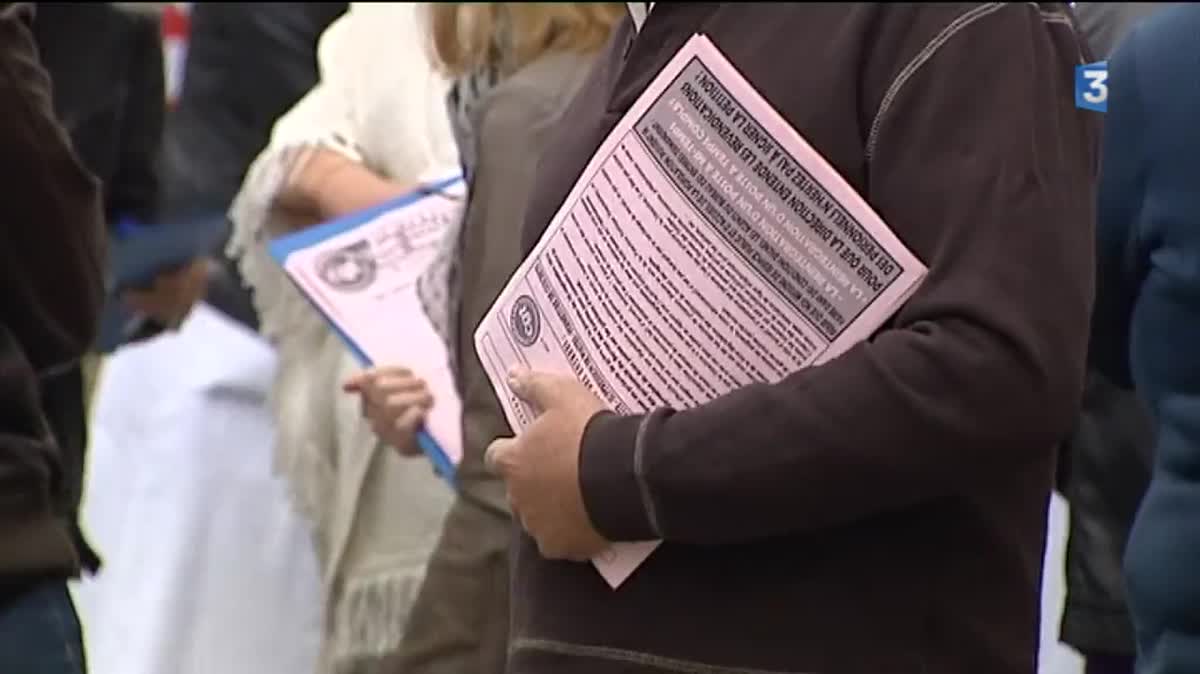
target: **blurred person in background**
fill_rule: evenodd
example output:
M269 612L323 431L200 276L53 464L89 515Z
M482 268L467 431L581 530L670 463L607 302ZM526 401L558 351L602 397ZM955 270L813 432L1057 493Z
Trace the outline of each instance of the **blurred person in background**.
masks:
M340 394L340 384L359 368L357 361L312 305L296 290L265 247L270 238L382 203L454 171L459 163L443 103L449 83L432 69L415 3L352 3L349 11L323 34L319 48L320 82L276 123L269 145L254 162L229 214L235 226L229 249L252 290L263 332L279 353L279 369L272 389L276 426L276 463L289 485L297 508L312 526L324 591L324 624L320 672L375 672L399 644L452 493L427 463L403 459L376 439L356 400Z
M1138 674L1193 674L1200 671L1200 358L1195 345L1200 337L1200 127L1195 123L1200 116L1200 4L1180 3L1155 13L1132 29L1109 59L1109 94L1104 133L1104 160L1098 201L1097 290L1090 355L1093 366L1120 386L1134 386L1149 408L1155 434L1151 479L1130 533L1124 559L1128 599L1136 637Z
M81 554L73 523L77 494L72 481L70 450L58 445L39 399L39 380L53 371L74 368L94 339L103 302L103 215L100 186L77 157L53 110L50 79L41 65L31 29L33 11L28 4L0 3L0 162L4 165L0 221L3 243L0 247L0 671L8 673L83 674L85 668L80 626L68 589L68 579L81 570Z
M319 37L330 24L347 10L348 2L280 3L247 2L243 3L192 3L182 92L168 117L163 153L163 214L171 220L184 221L195 218L224 218L253 160L267 144L273 123L317 83L316 48ZM253 328L258 324L249 295L233 262L217 249L208 300L229 316Z
M321 33L349 7L347 3L323 2L303 3L193 3L191 13L182 91L169 115L163 155L164 209L176 219L199 213L224 215L239 189L251 162L269 141L271 128L277 119L317 83L316 47Z
M1077 20L1077 25L1097 58L1106 59L1113 51L1119 42L1137 22L1163 7L1175 3L1147 2L1081 2L1072 4Z
M1146 408L1133 391L1116 385L1093 367L1089 367L1080 418L1060 452L1059 486L1070 507L1066 560L1066 592L1059 632L1061 640L1084 656L1086 674L1132 674L1136 650L1133 629L1127 604L1122 560L1132 523L1150 478L1154 429ZM1089 2L1074 5L1079 27L1097 59L1106 59L1118 43L1137 23L1171 3L1111 3Z
M108 357L93 401L91 458L83 517L90 534L105 553L104 571L77 589L94 674L248 674L260 672L310 672L316 667L320 628L319 579L308 529L290 508L285 488L271 467L272 419L266 401L274 371L275 353L254 331L248 297L226 265L205 259L205 297L175 333L123 347ZM346 5L336 3L203 3L196 5L182 92L167 117L163 175L150 171L158 152L138 152L144 174L159 188L154 224L164 227L208 226L204 217L224 223L224 214L251 159L266 143L274 118L297 100L317 81L316 38ZM106 53L142 76L111 82L96 78L93 63L107 58L81 47L97 43L95 16L108 6L64 3L56 13L69 28L55 43L70 85L91 82L96 94L113 96L155 79L157 93L135 98L156 124L129 125L145 134L161 131L164 100L161 44L154 4L123 4L145 28L135 56L114 48ZM114 177L113 189L120 190L124 172Z
M123 220L153 225L158 215L159 183L157 165L164 117L164 71L158 22L153 15L122 9L110 3L50 3L37 3L34 32L41 59L53 82L55 109L85 166L102 182L105 217L111 237ZM77 509L81 495L87 440L86 389L83 365L77 365L42 381L42 397L54 432L67 460L65 470ZM162 274L148 289L129 292L123 299L152 317L154 325L177 327L204 290L204 268L199 262ZM100 560L75 525L75 533L86 571L96 572Z
M594 57L625 10L621 3L426 3L429 39L437 66L453 81L446 105L468 189L468 201L459 226L446 233L442 250L418 285L426 310L447 345L463 407L462 422L463 459L456 473L458 492L444 525L397 657L386 669L393 674L501 674L505 669L508 645L509 547L512 523L502 481L484 468L483 452L493 439L510 433L504 414L473 347L473 331L521 260L519 230L536 167L555 122L586 76ZM348 382L348 389L360 394L369 418L385 442L407 454L416 454L415 433L432 401L427 387L400 363L360 373Z

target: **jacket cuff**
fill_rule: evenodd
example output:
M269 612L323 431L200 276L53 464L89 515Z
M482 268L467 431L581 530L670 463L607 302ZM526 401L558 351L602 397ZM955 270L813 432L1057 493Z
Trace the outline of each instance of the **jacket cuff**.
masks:
M579 472L580 485L585 506L593 525L599 533L612 542L644 541L659 538L653 527L636 470L636 447L644 416L619 416L610 412L602 412L592 417L585 429L581 445Z

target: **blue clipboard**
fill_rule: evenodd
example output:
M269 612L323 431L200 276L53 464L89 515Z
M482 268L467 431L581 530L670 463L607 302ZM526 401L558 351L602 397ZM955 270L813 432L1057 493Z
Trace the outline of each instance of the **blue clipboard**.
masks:
M426 186L377 206L303 230L274 239L268 245L268 252L282 266L292 253L311 247L333 237L352 230L392 210L406 206L428 197L444 193L463 181L462 176L455 176ZM424 428L416 433L416 440L419 447L429 458L438 474L453 486L455 485L456 467L436 439ZM313 306L325 316L326 320L357 360L365 366L373 365L371 360L356 342L322 312L320 308L314 301Z

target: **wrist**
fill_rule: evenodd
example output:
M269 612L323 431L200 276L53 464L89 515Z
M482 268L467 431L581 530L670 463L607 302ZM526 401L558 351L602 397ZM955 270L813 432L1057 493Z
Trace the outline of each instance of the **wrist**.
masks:
M338 195L344 188L341 179L359 165L355 162L335 152L323 149L316 152L298 177L297 187L308 207L323 219L328 219L341 214L337 212Z
M607 539L616 542L641 541L661 538L645 478L640 472L638 452L645 449L638 444L646 442L646 432L661 422L661 413L639 416L620 416L607 411L594 416L586 426L581 443L579 471L580 487L586 510L594 528Z

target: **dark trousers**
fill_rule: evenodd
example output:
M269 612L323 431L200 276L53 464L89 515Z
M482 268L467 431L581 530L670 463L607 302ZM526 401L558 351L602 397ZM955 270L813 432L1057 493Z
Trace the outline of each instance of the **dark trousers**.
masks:
M86 670L80 624L65 579L44 581L18 594L6 593L6 600L0 607L0 672L7 674L85 674Z
M1134 674L1134 658L1130 656L1099 654L1086 655L1085 674Z

